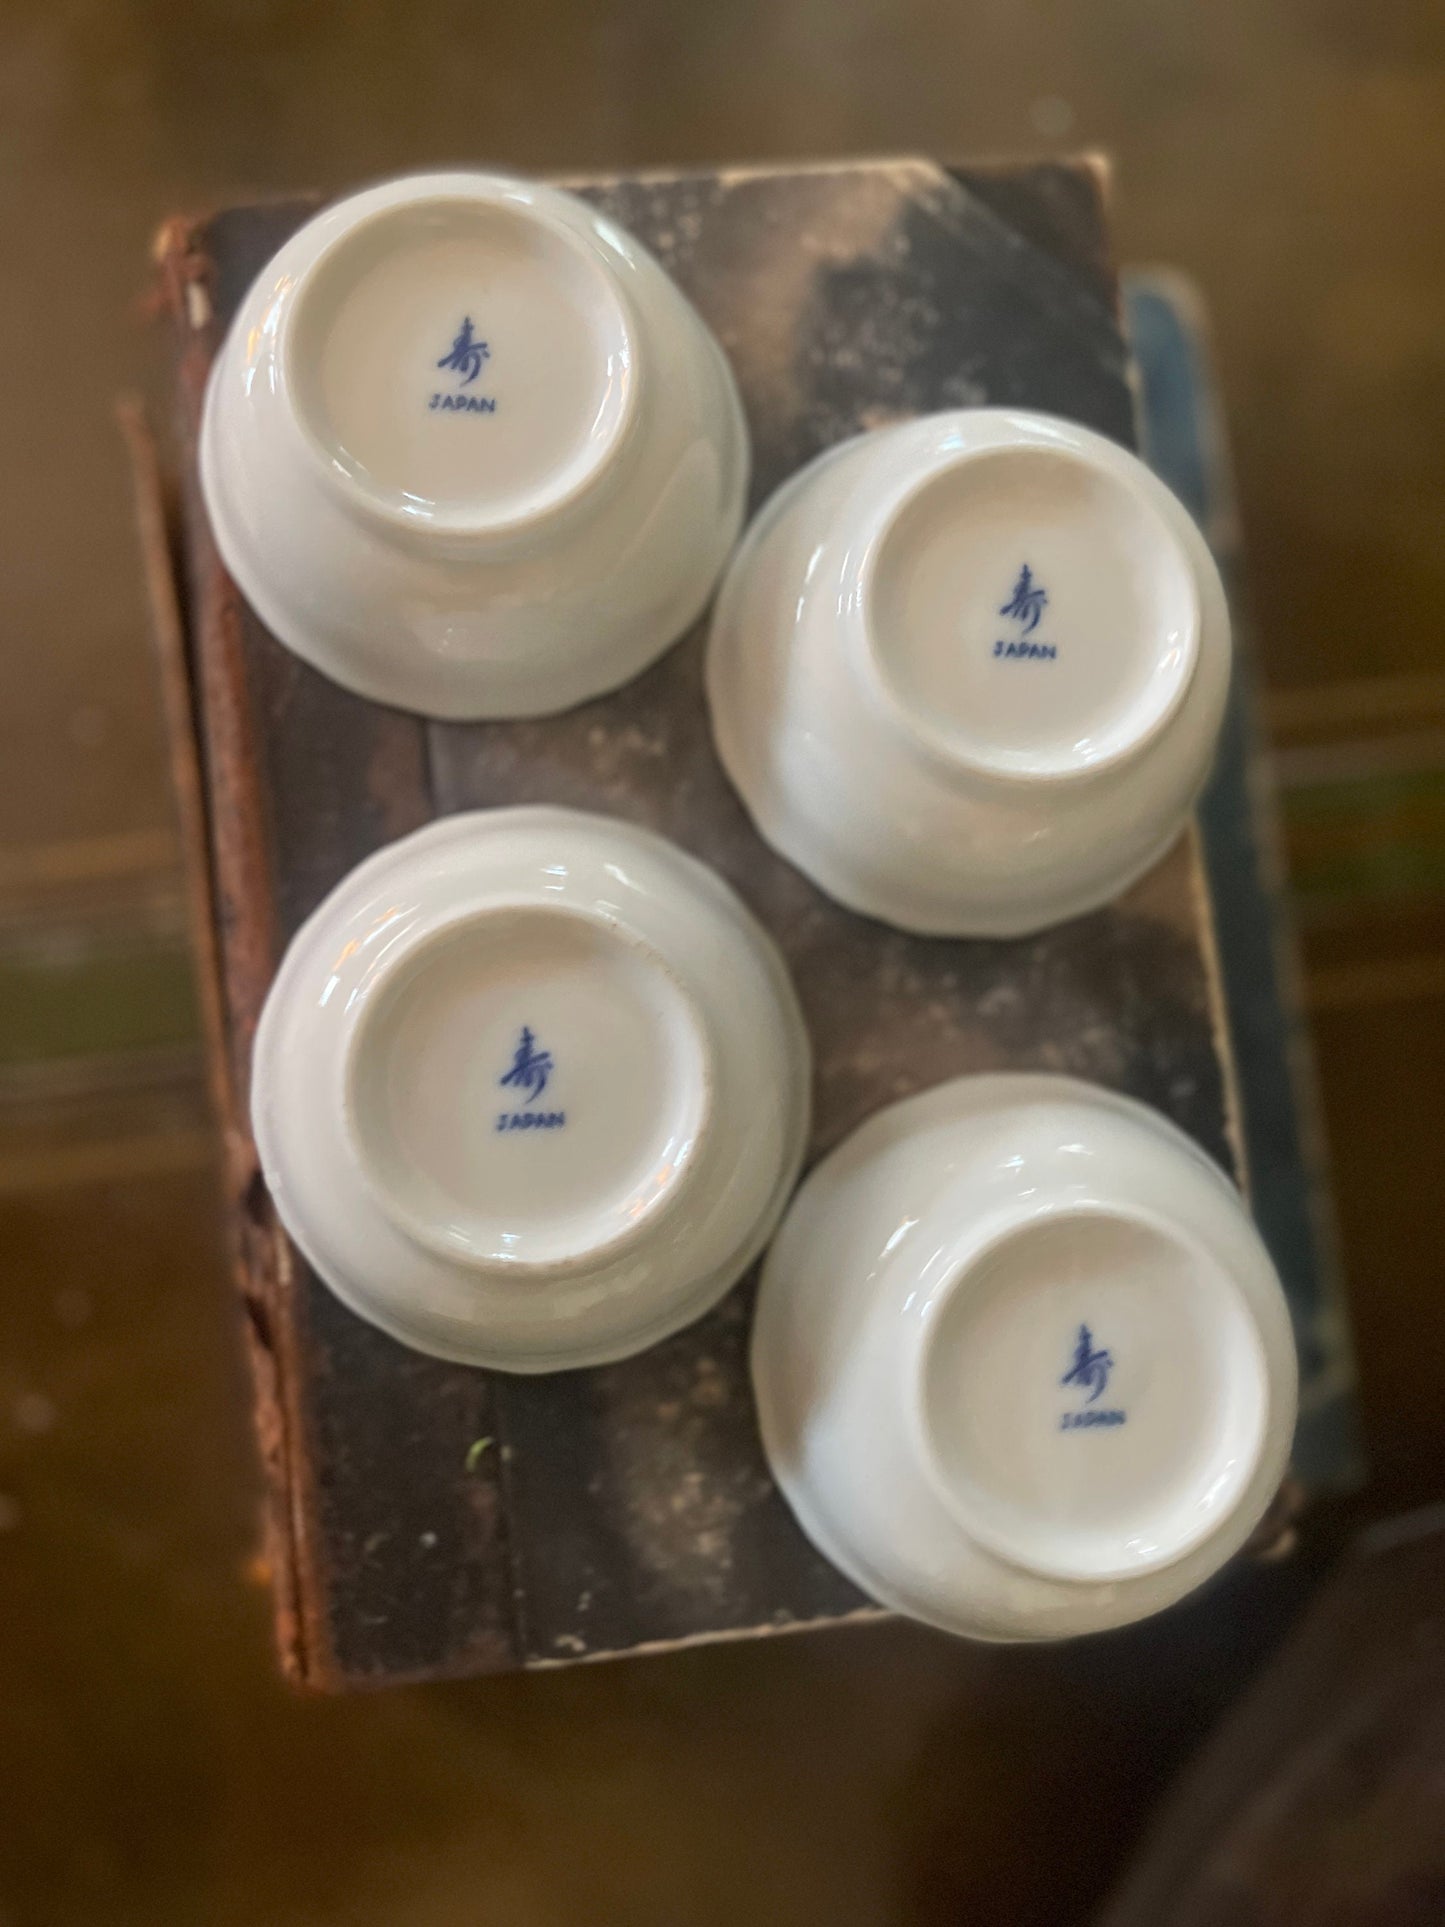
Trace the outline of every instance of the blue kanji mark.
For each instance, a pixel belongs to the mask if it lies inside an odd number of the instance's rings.
[[[1086,1403],[1094,1404],[1106,1389],[1109,1375],[1114,1365],[1111,1353],[1106,1349],[1094,1347],[1092,1335],[1087,1325],[1080,1325],[1070,1368],[1059,1381],[1064,1388],[1073,1385],[1088,1392]]]
[[[526,1102],[530,1104],[539,1099],[545,1089],[553,1069],[553,1059],[550,1051],[536,1049],[535,1033],[523,1026],[511,1066],[499,1079],[499,1086],[515,1088],[527,1092]]]
[[[465,316],[461,328],[458,332],[449,351],[435,365],[441,370],[456,370],[462,377],[461,386],[468,386],[479,376],[484,361],[490,358],[490,350],[486,342],[475,338],[471,316]]]
[[[1021,633],[1028,636],[1036,628],[1049,599],[1044,588],[1035,582],[1029,567],[1026,563],[1022,566],[1009,601],[1000,608],[999,613],[1022,624]]]

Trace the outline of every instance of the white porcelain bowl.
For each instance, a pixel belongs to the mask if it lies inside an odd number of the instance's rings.
[[[765,1263],[751,1355],[761,1426],[773,1472],[809,1538],[862,1589],[890,1608],[953,1632],[994,1640],[1048,1639],[1121,1625],[1159,1610],[1199,1585],[1242,1545],[1276,1491],[1286,1467],[1296,1411],[1296,1362],[1287,1308],[1272,1265],[1235,1189],[1186,1136],[1148,1108],[1090,1085],[1051,1076],[1004,1074],[957,1079],[877,1113],[811,1173],[788,1212]]]
[[[1230,678],[1230,626],[1221,582],[1204,542],[1183,507],[1137,458],[1101,436],[1054,418],[989,408],[930,416],[861,436],[825,454],[787,483],[759,513],[727,572],[712,623],[706,679],[719,755],[765,839],[830,895],[850,908],[920,934],[1005,936],[1028,932],[1101,905],[1160,857],[1180,831],[1210,764]]]
[[[558,711],[622,684],[658,656],[699,615],[741,524],[749,459],[736,386],[717,342],[662,268],[636,241],[576,197],[500,175],[416,175],[335,203],[286,242],[245,296],[212,372],[201,433],[200,475],[219,550],[242,592],[280,640],[336,681],[373,699],[445,718],[511,717]]]
[[[272,988],[255,1039],[251,1107],[262,1168],[284,1224],[318,1273],[350,1307],[411,1347],[445,1357],[524,1373],[599,1363],[639,1350],[700,1316],[740,1277],[770,1234],[798,1171],[809,1119],[809,1055],[801,1017],[779,954],[730,890],[710,871],[655,835],[617,820],[539,806],[448,817],[383,850],[351,872],[293,939]]]

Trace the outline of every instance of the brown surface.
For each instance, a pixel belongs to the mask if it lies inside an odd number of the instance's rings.
[[[1244,1573],[1221,1601],[1139,1635],[1048,1652],[989,1651],[896,1626],[689,1651],[662,1659],[324,1700],[288,1692],[275,1673],[263,1580],[254,1563],[246,1430],[210,1170],[41,1189],[0,1204],[8,1260],[44,1287],[7,1302],[0,1351],[0,1486],[20,1509],[0,1533],[5,1809],[0,1828],[0,1890],[7,1927],[493,1927],[903,1927],[1072,1921],[1105,1887],[1158,1775],[1183,1757],[1289,1607],[1293,1572]],[[18,1398],[44,1387],[51,1426],[25,1431],[12,1417]]]
[[[26,184],[0,210],[8,290],[0,311],[4,443],[30,455],[4,496],[8,563],[0,593],[4,633],[47,638],[39,665],[9,655],[0,671],[0,762],[11,771],[7,831],[24,843],[169,827],[119,453],[104,427],[116,387],[136,383],[148,365],[135,268],[157,223],[173,209],[345,184],[414,165],[481,158],[550,171],[910,150],[952,155],[1098,146],[1119,162],[1121,257],[1177,263],[1206,289],[1218,332],[1271,681],[1294,686],[1410,671],[1441,675],[1433,616],[1445,592],[1445,561],[1435,540],[1445,484],[1439,339],[1445,263],[1437,216],[1445,170],[1439,134],[1445,27],[1427,0],[1229,0],[1178,14],[1129,0],[1008,11],[862,0],[840,22],[794,6],[727,0],[694,21],[653,0],[586,8],[548,0],[482,28],[446,1],[239,8],[225,0],[7,1],[0,14],[6,179]],[[86,510],[86,555],[78,565],[69,525],[79,500]]]
[[[1445,20],[1426,0],[1220,0],[1205,9],[1077,0],[1049,8],[890,4],[538,5],[478,15],[444,1],[237,6],[230,0],[8,0],[0,9],[0,427],[11,458],[0,474],[0,803],[4,910],[58,948],[88,943],[100,908],[182,940],[168,794],[123,455],[108,426],[114,393],[143,380],[152,355],[136,264],[167,211],[459,160],[561,170],[811,153],[1108,148],[1117,160],[1116,228],[1122,259],[1178,263],[1207,294],[1224,376],[1266,666],[1288,736],[1418,734],[1442,685],[1445,317]],[[60,1132],[25,1093],[5,1111],[0,1186],[0,1915],[12,1927],[686,1927],[1076,1923],[1110,1882],[1161,1783],[1257,1650],[1258,1598],[1235,1597],[1218,1648],[1200,1655],[1170,1637],[1057,1655],[968,1653],[894,1628],[330,1703],[295,1701],[276,1682],[265,1599],[241,1577],[254,1545],[254,1475],[194,1047],[143,1088],[68,1056],[75,1101]],[[1438,905],[1402,903],[1390,882],[1374,895],[1332,899],[1306,933],[1378,1508],[1445,1492],[1441,1393],[1445,947]],[[50,1429],[23,1430],[16,1402],[48,1399]]]
[[[1190,838],[1119,904],[1061,929],[1012,944],[916,941],[837,908],[761,843],[716,762],[701,687],[702,626],[626,689],[558,717],[494,725],[430,725],[345,695],[270,638],[220,569],[193,485],[194,435],[205,364],[238,296],[302,213],[283,206],[227,212],[197,232],[172,223],[160,239],[160,271],[179,341],[182,449],[197,712],[209,789],[210,866],[233,1088],[244,1094],[252,1034],[278,946],[360,857],[435,812],[543,801],[619,814],[672,837],[731,881],[781,946],[803,1003],[815,1056],[813,1154],[827,1151],[881,1103],[968,1069],[1048,1068],[1094,1078],[1162,1107],[1226,1163],[1231,1159],[1204,888]],[[273,1223],[235,1114],[232,1183],[273,1503],[284,1658],[297,1677],[315,1686],[483,1671],[867,1615],[874,1609],[804,1541],[772,1485],[756,1433],[746,1355],[750,1295],[744,1287],[701,1323],[641,1356],[600,1370],[519,1380],[416,1357],[342,1311]],[[1006,223],[970,186],[921,161],[612,183],[584,189],[658,252],[729,350],[752,427],[755,502],[812,455],[876,419],[964,401],[1026,402],[1130,439],[1131,407],[1096,170],[1083,166],[983,174]],[[478,1460],[467,1449],[478,1436],[498,1443]]]
[[[1432,1927],[1445,1918],[1445,1507],[1381,1527],[1341,1565],[1279,1655],[1224,1722],[1167,1800],[1124,1888],[1100,1915],[1099,1927]]]

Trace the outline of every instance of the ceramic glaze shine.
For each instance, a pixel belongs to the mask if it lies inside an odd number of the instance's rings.
[[[701,318],[647,250],[583,201],[540,183],[476,172],[419,175],[373,187],[326,207],[285,242],[242,298],[209,379],[198,453],[202,491],[225,565],[267,629],[323,673],[368,699],[434,716],[468,720],[553,714],[622,686],[679,637],[699,615],[740,526],[746,495],[749,448],[736,381]]]
[[[337,468],[403,512],[485,527],[523,519],[574,493],[593,474],[616,441],[628,410],[634,376],[632,344],[621,302],[581,240],[548,226],[533,213],[500,201],[489,206],[424,202],[380,215],[343,239],[319,265],[295,320],[292,361],[301,408],[315,438]]]
[[[468,920],[407,959],[378,989],[356,1040],[351,1113],[361,1153],[382,1199],[424,1242],[481,1262],[553,1267],[591,1256],[641,1229],[679,1190],[705,1125],[711,1084],[704,1033],[690,1000],[654,953],[595,921],[561,910],[496,910]]]
[[[283,1222],[317,1273],[345,1303],[402,1342],[438,1356],[501,1370],[538,1373],[604,1364],[660,1340],[706,1312],[750,1267],[779,1218],[807,1143],[810,1075],[806,1031],[780,956],[722,880],[660,837],[620,820],[535,805],[447,816],[376,852],[340,883],[288,945],[256,1031],[250,1107],[261,1164]]]
[[[1018,936],[1096,909],[1156,863],[1179,833],[1208,770],[1230,683],[1230,626],[1220,575],[1186,509],[1120,445],[1066,421],[1008,410],[963,409],[874,429],[826,452],[784,484],[758,514],[722,582],[707,648],[706,683],[718,753],[763,837],[823,890],[851,909],[927,936]]]
[[[760,1429],[771,1468],[806,1533],[858,1586],[886,1605],[953,1631],[991,1639],[1064,1637],[1130,1623],[1183,1597],[1239,1550],[1280,1484],[1293,1432],[1297,1381],[1290,1316],[1273,1266],[1234,1189],[1177,1127],[1129,1099],[1064,1078],[1002,1073],[953,1079],[875,1113],[816,1166],[793,1201],[764,1265],[753,1325],[752,1362]]]

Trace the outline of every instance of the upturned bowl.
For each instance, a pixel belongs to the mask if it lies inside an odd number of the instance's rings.
[[[1171,492],[1126,449],[1072,423],[1020,411],[976,408],[935,415],[866,433],[824,454],[784,485],[760,511],[728,569],[714,610],[705,674],[720,760],[765,839],[837,902],[921,935],[1021,935],[1101,906],[1157,860],[1180,833],[1211,764],[1230,677],[1230,623],[1220,578],[1199,531]]]
[[[541,184],[494,175],[453,172],[395,180],[332,204],[287,241],[247,291],[212,370],[201,431],[199,472],[220,555],[247,599],[276,637],[335,681],[374,700],[445,718],[516,717],[559,711],[623,684],[654,659],[700,614],[741,524],[748,467],[746,430],[735,384],[720,348],[690,303],[643,246],[583,200]]]
[[[618,820],[543,806],[447,817],[380,851],[347,876],[294,937],[270,991],[255,1039],[251,1111],[263,1172],[283,1223],[321,1278],[354,1310],[412,1348],[470,1363],[530,1373],[606,1362],[653,1343],[705,1313],[751,1265],[775,1225],[799,1169],[809,1118],[810,1058],[800,1011],[776,948],[724,882],[661,837]]]
[[[810,1174],[787,1213],[763,1268],[751,1360],[763,1438],[773,1472],[807,1536],[868,1595],[899,1612],[959,1634],[998,1641],[1056,1638],[1119,1626],[1160,1610],[1199,1586],[1243,1545],[1275,1494],[1286,1468],[1297,1406],[1296,1357],[1286,1303],[1272,1264],[1235,1188],[1192,1141],[1154,1110],[1089,1084],[1050,1075],[1001,1074],[958,1078],[875,1114]]]

